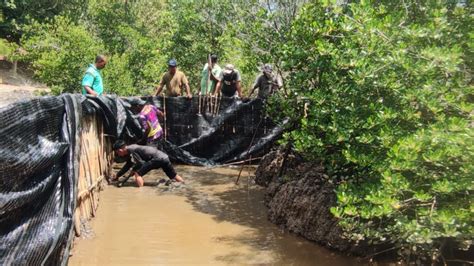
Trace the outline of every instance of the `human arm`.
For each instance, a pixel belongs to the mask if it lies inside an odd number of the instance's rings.
[[[212,69],[214,70],[209,70],[210,72],[210,80],[217,81],[221,80],[220,79],[220,71],[217,69]]]
[[[242,98],[241,80],[240,72],[236,70],[237,76],[236,84],[236,88],[238,93],[238,97],[241,98]]]
[[[156,113],[159,120],[160,121],[162,121],[164,118],[164,114],[160,109],[156,108]]]
[[[186,88],[187,98],[190,99],[192,98],[191,92],[188,80],[186,76],[187,75],[183,75],[185,74],[183,73],[181,81],[181,84],[184,84],[185,88]]]
[[[161,93],[164,86],[165,85],[161,84],[159,86],[158,85],[155,93],[155,96],[157,96]]]
[[[214,93],[214,95],[218,96],[220,93],[220,91],[222,86],[222,82],[223,81],[219,80],[216,86]]]
[[[256,80],[250,93],[248,96],[250,98],[253,93],[254,93],[256,89],[260,87],[260,78],[259,76]]]
[[[187,98],[190,99],[192,98],[192,96],[190,88],[189,83],[186,83],[185,85],[187,93]]]
[[[214,90],[213,94],[217,96],[220,94],[220,91],[222,87],[223,77],[223,72],[221,71],[219,71],[215,74],[217,74],[217,83],[214,89]]]
[[[93,90],[90,86],[84,86],[85,91],[86,89],[87,94],[95,96],[98,96],[98,93]]]
[[[157,89],[155,93],[155,96],[159,96],[163,89],[165,85],[165,82],[166,74],[164,74],[161,79],[160,82],[160,83],[157,87]]]
[[[115,179],[117,179],[127,172],[134,164],[133,163],[131,160],[131,158],[129,158],[126,163],[117,173],[115,177]]]
[[[240,80],[236,82],[236,86],[238,94],[238,97],[241,98],[242,98],[242,91],[241,86],[241,82]]]
[[[141,127],[142,136],[141,143],[145,143],[151,129],[150,124],[149,124],[146,116],[142,114],[139,114],[138,119],[139,122]]]
[[[82,83],[83,88],[85,89],[86,93],[97,97],[98,93],[92,89],[92,85],[94,80],[94,76],[90,73],[86,73],[83,78]]]

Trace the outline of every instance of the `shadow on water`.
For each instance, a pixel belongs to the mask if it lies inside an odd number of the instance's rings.
[[[304,239],[285,232],[267,220],[267,210],[264,204],[264,189],[254,184],[251,177],[249,177],[249,171],[253,174],[254,168],[243,170],[239,185],[234,184],[240,168],[220,168],[215,170],[207,168],[194,168],[188,169],[183,167],[183,174],[195,177],[181,193],[186,197],[186,201],[193,206],[194,210],[210,215],[217,222],[228,222],[249,228],[237,236],[222,236],[215,238],[217,242],[235,247],[245,245],[259,252],[271,252],[276,257],[274,263],[290,265],[330,265],[334,266],[341,265],[354,265],[358,263],[355,258],[343,257]],[[252,261],[252,255],[232,252],[226,255],[214,258],[225,263],[235,263],[239,261]]]
[[[136,188],[132,178],[121,189],[110,185],[101,194],[100,205],[97,216],[92,222],[95,237],[88,239],[80,239],[70,260],[70,265],[180,265],[184,264],[215,265],[246,265],[250,264],[267,265],[355,265],[360,263],[354,258],[341,256],[304,239],[285,232],[267,220],[267,210],[263,203],[264,190],[250,182],[249,175],[253,175],[254,169],[244,169],[239,185],[233,184],[239,172],[239,168],[211,168],[184,166],[177,166],[176,170],[185,180],[187,184],[172,183],[167,185],[159,180],[168,180],[162,170],[154,170],[145,176],[145,188]]]

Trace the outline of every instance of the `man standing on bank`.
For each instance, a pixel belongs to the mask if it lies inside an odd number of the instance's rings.
[[[248,97],[252,95],[257,88],[258,90],[258,98],[262,99],[266,99],[273,94],[279,90],[282,86],[282,80],[280,76],[273,73],[272,65],[266,63],[262,68],[262,75],[258,76],[256,80],[252,90]]]
[[[95,64],[90,64],[83,77],[82,82],[82,94],[86,95],[86,94],[90,95],[97,96],[104,94],[103,83],[100,70],[104,68],[107,63],[107,58],[103,55],[98,55],[95,60]]]
[[[124,180],[118,183],[118,187],[125,183],[133,174],[138,187],[142,187],[144,183],[142,176],[146,174],[153,169],[157,169],[162,168],[169,179],[184,183],[183,178],[177,174],[167,155],[156,148],[155,147],[138,145],[137,144],[127,145],[123,140],[119,140],[114,143],[113,148],[117,156],[126,160],[126,163],[113,179],[116,180],[124,174],[132,167],[132,173]]]
[[[239,71],[231,64],[227,64],[222,72],[221,70],[216,88],[216,95],[220,95],[218,94],[222,91],[222,95],[228,97],[235,97],[237,93],[239,98],[242,98],[241,81],[241,77]]]
[[[201,77],[201,86],[200,95],[206,96],[207,95],[214,92],[217,84],[220,73],[222,71],[220,66],[217,63],[218,59],[217,55],[214,54],[210,56],[210,65],[209,62],[205,64],[203,70],[202,68]]]
[[[168,61],[168,71],[163,75],[159,85],[154,96],[159,96],[165,86],[166,86],[166,96],[173,97],[182,96],[182,90],[184,86],[186,90],[187,98],[191,99],[192,97],[190,90],[189,84],[186,76],[183,72],[177,69],[177,62],[174,58]]]

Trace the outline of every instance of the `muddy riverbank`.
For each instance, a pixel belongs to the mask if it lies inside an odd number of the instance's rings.
[[[316,242],[329,248],[341,252],[365,257],[377,253],[381,247],[370,246],[364,242],[354,242],[346,237],[336,218],[330,213],[330,208],[336,205],[335,185],[325,173],[324,169],[316,162],[306,162],[298,155],[290,153],[287,157],[282,171],[282,165],[285,155],[280,149],[266,155],[261,162],[256,172],[256,183],[265,188],[265,203],[268,208],[268,219],[278,226],[312,241]]]
[[[86,239],[76,239],[69,265],[80,265],[145,264],[152,265],[188,264],[211,265],[241,264],[288,265],[355,265],[359,263],[355,258],[342,256],[304,239],[284,231],[267,220],[267,210],[263,202],[265,189],[252,183],[254,169],[244,170],[240,185],[236,186],[233,182],[238,174],[238,168],[211,168],[178,166],[177,170],[187,181],[187,185],[181,186],[158,184],[158,180],[165,177],[161,171],[154,171],[145,177],[146,186],[139,189],[132,185],[119,188],[109,186],[101,193],[99,211],[91,224],[93,235]]]

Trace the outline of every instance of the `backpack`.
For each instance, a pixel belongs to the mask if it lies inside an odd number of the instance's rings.
[[[224,72],[223,77],[223,81],[222,79],[223,84],[222,88],[222,92],[224,96],[230,97],[234,96],[235,93],[237,89],[236,85],[237,79],[237,73],[234,71],[230,72],[232,73],[225,74]]]

